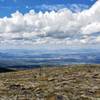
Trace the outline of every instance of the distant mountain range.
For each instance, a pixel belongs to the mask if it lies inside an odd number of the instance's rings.
[[[49,65],[57,65],[74,64],[81,64],[79,63],[85,64],[83,63],[88,64],[93,64],[91,63],[98,64],[100,63],[100,51],[98,50],[92,50],[94,49],[90,50],[86,49],[85,50],[81,49],[83,50],[62,49],[63,50],[43,50],[45,51],[41,50],[4,50],[0,51],[0,66],[3,67],[14,67],[19,68],[23,67],[28,68],[32,67],[46,64]]]

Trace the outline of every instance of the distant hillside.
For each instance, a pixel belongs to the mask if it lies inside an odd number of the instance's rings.
[[[15,71],[16,70],[8,68],[0,67],[0,73],[11,72]]]

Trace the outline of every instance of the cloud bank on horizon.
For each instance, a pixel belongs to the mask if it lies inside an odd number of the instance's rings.
[[[15,13],[11,14],[11,17],[8,17],[0,18],[0,44],[1,46],[6,45],[31,45],[29,46],[47,44],[47,45],[51,44],[55,45],[58,44],[59,45],[63,44],[67,46],[70,45],[87,45],[87,44],[91,45],[96,44],[100,44],[100,0],[98,0],[93,6],[88,9],[85,9],[81,11],[79,10],[80,8],[78,7],[77,11],[73,12],[71,9],[65,8],[57,9],[57,11],[54,10],[42,12],[43,11],[37,12],[33,11],[35,10],[31,10],[27,13],[23,14],[21,12],[17,11]],[[46,7],[45,5],[42,7]],[[48,8],[50,9],[50,5]]]

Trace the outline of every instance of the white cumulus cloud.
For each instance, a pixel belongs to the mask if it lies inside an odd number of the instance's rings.
[[[43,13],[42,11],[38,12],[38,13],[33,10],[30,10],[28,13],[24,14],[23,14],[18,11],[14,12],[16,13],[11,14],[11,17],[8,17],[0,18],[0,44],[5,44],[9,43],[13,45],[17,43],[18,44],[23,44],[27,43],[32,45],[33,44],[61,44],[72,45],[89,44],[100,43],[100,0],[98,0],[91,8],[83,10],[84,11],[72,12],[70,9],[66,8],[60,9],[56,11],[53,11],[53,10],[49,12],[47,11]]]

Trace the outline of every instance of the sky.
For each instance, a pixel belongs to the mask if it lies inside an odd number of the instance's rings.
[[[69,7],[69,6],[74,4],[79,5],[83,5],[83,7],[90,7],[93,3],[94,5],[95,0],[0,0],[0,17],[8,16],[12,15],[10,14],[16,12],[16,10],[20,11],[22,13],[26,13],[30,10],[33,9],[37,12],[41,11],[42,9],[42,11],[49,10],[50,12],[50,8],[48,7],[52,6],[54,6],[52,7],[56,9],[56,6],[59,6],[60,8]]]
[[[0,48],[45,48],[43,47],[49,48],[54,47],[52,48],[63,47],[67,47],[72,46],[83,47],[94,46],[98,47],[100,44],[100,0],[0,0]]]

